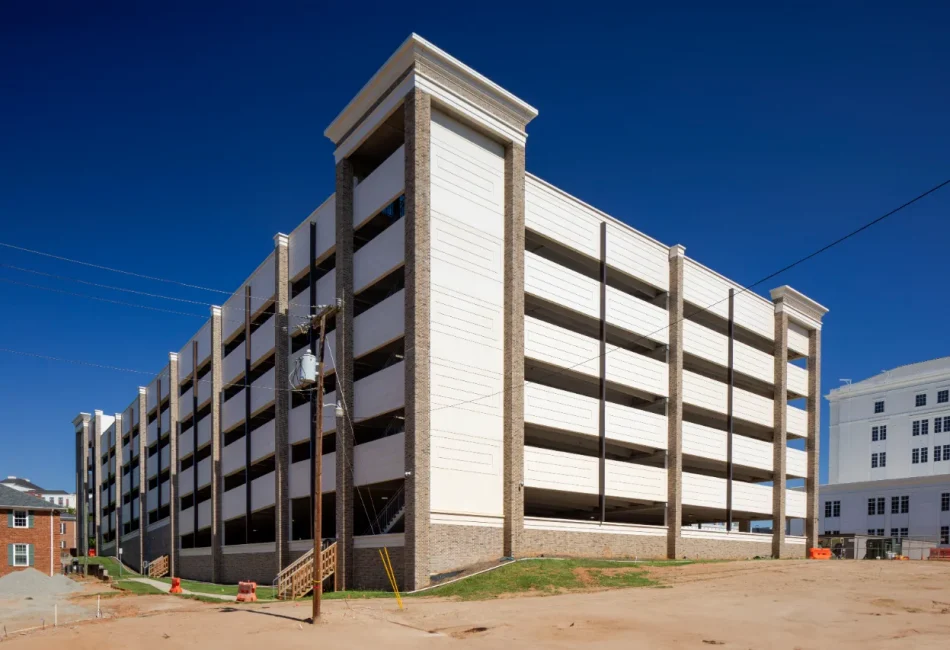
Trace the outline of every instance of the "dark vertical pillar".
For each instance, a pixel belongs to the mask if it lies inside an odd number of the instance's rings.
[[[179,395],[178,353],[170,353],[168,369],[169,375],[168,385],[169,393],[169,470],[169,524],[168,528],[169,540],[169,554],[170,558],[169,573],[170,577],[178,577],[180,544],[179,525],[179,518],[180,510],[179,503],[178,468],[179,464],[178,455],[178,440],[180,427],[179,416]],[[159,472],[161,472],[161,458],[159,454]]]
[[[605,522],[606,510],[606,362],[606,292],[607,268],[606,257],[607,235],[606,222],[601,222],[600,227],[600,327],[599,348],[600,359],[599,396],[599,514],[601,523]]]
[[[193,441],[192,450],[192,471],[193,483],[192,487],[193,503],[193,539],[197,537],[199,523],[197,498],[198,494],[198,473],[197,460],[198,438],[198,362],[199,356],[197,339],[193,341],[192,350],[192,435]]]
[[[250,380],[251,358],[251,285],[245,285],[245,321],[244,325],[245,339],[244,395],[245,399],[244,441],[245,445],[245,491],[246,495],[245,526],[245,543],[249,543],[249,539],[251,528],[252,495],[251,484],[251,437],[250,422],[251,412],[251,384]]]
[[[310,478],[309,483],[310,507],[308,511],[311,515],[311,538],[313,538],[316,523],[313,519],[316,495],[315,483],[313,478],[316,474],[316,466],[318,454],[322,454],[322,450],[317,449],[317,442],[316,429],[314,425],[317,417],[317,399],[323,400],[323,396],[317,394],[316,390],[310,390],[310,425],[309,429],[310,443]],[[309,308],[308,315],[312,318],[317,312],[316,275],[317,233],[317,224],[314,220],[309,223]],[[311,323],[309,330],[309,348],[314,354],[316,351],[315,331]]]
[[[344,410],[343,417],[336,417],[336,519],[338,546],[338,586],[343,589],[352,584],[353,577],[354,463],[353,455],[354,441],[353,419],[355,412],[353,377],[354,368],[353,347],[353,309],[354,203],[354,172],[352,162],[346,159],[337,162],[335,203],[336,215],[336,298],[344,302],[336,316],[335,339],[335,368],[337,397]]]
[[[727,531],[732,531],[733,527],[733,466],[734,404],[734,303],[735,291],[731,287],[729,291],[728,314],[728,379],[727,402],[727,525]]]

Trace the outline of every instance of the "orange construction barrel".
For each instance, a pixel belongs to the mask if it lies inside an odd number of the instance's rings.
[[[181,582],[179,577],[175,577],[171,579],[171,588],[169,593],[176,594],[182,594]]]
[[[257,602],[256,589],[256,582],[239,582],[239,588],[236,600],[239,602]]]

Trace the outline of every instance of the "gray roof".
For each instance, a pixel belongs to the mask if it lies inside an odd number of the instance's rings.
[[[63,509],[44,500],[21,491],[2,485],[0,485],[0,507],[7,508],[18,508],[36,510],[54,510]]]
[[[7,477],[7,478],[0,480],[0,484],[9,485],[15,485],[25,490],[31,491],[44,492],[43,488],[33,483],[26,479],[14,477]]]

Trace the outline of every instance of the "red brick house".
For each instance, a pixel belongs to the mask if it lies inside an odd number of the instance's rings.
[[[32,567],[51,576],[60,569],[61,537],[60,512],[59,508],[44,500],[23,492],[0,485],[0,577],[15,571]]]

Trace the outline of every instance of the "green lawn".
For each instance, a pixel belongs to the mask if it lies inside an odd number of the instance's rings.
[[[77,558],[80,565],[88,564],[93,565],[97,564],[102,566],[108,571],[111,578],[119,578],[119,564],[115,557],[88,557],[81,556]],[[123,564],[122,571],[122,575],[140,575]]]
[[[181,586],[184,590],[197,593],[225,595],[237,595],[238,591],[238,585],[225,585],[193,581],[182,579]],[[276,598],[275,589],[270,586],[264,586],[258,585],[257,590],[257,595],[259,599],[266,600],[271,600]],[[157,579],[163,582],[170,584],[172,578],[165,577]]]
[[[114,583],[114,587],[123,591],[138,595],[160,595],[165,594],[161,590],[151,585],[139,582],[128,580],[121,580]]]
[[[452,597],[467,600],[487,599],[510,593],[532,593],[540,595],[550,595],[576,590],[657,586],[656,582],[647,577],[644,568],[650,566],[681,564],[689,564],[689,561],[649,562],[618,562],[595,560],[566,560],[538,559],[511,563],[494,570],[420,593],[418,596]]]
[[[328,600],[341,599],[359,599],[382,598],[395,598],[394,592],[380,591],[340,591],[336,592],[325,592],[322,598]],[[309,594],[302,599],[309,600],[313,594]]]

